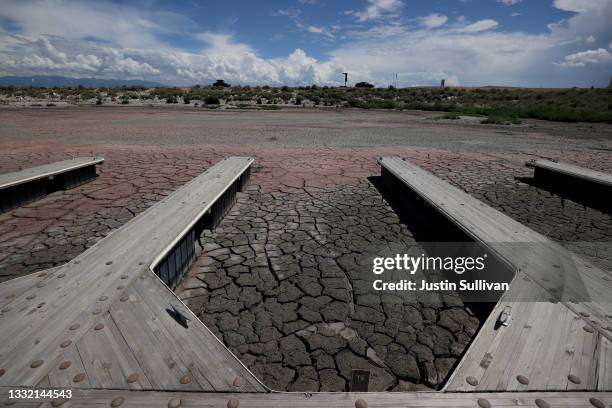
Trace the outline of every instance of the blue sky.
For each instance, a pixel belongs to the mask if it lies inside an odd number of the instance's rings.
[[[175,85],[205,84],[220,77],[232,83],[277,85],[320,84],[338,85],[342,79],[341,72],[348,72],[351,83],[363,80],[384,86],[394,82],[397,73],[399,86],[434,85],[444,77],[450,85],[575,86],[606,86],[612,73],[612,0],[329,0],[207,1],[19,0],[4,0],[0,9],[0,75],[50,75],[151,80]]]

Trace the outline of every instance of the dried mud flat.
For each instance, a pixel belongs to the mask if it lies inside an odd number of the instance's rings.
[[[407,158],[539,232],[565,244],[605,268],[611,268],[610,254],[575,242],[609,244],[612,239],[612,216],[530,185],[525,160],[536,157],[558,158],[592,168],[612,172],[611,126],[570,125],[534,122],[534,127],[487,127],[432,120],[432,114],[358,111],[210,112],[161,109],[91,109],[29,111],[25,110],[0,111],[0,172],[7,172],[76,155],[97,154],[107,158],[95,181],[0,215],[0,281],[64,263],[226,155],[248,155],[256,158],[251,184],[217,230],[202,237],[204,249],[178,291],[181,297],[240,359],[272,389],[296,391],[345,391],[353,367],[371,370],[370,391],[438,388],[478,328],[478,319],[453,295],[429,303],[377,295],[368,289],[363,277],[367,256],[391,243],[415,245],[415,231],[399,218],[371,178],[379,173],[376,157],[393,154]]]

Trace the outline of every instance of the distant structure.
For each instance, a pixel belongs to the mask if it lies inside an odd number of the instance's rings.
[[[344,87],[347,87],[348,75],[348,73],[343,73],[344,77]]]
[[[611,75],[610,81],[608,87],[610,89],[612,89],[612,77]]]
[[[445,79],[443,79],[442,78],[440,87],[443,88],[445,87]]]
[[[354,85],[356,86],[354,87],[359,88],[374,88],[374,85],[371,84],[366,82],[360,82]]]
[[[216,82],[211,86],[216,87],[230,87],[231,85],[227,83],[223,80],[219,79],[221,80],[216,80]]]

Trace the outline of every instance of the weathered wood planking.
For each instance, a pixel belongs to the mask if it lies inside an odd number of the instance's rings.
[[[0,313],[4,313],[1,308],[8,304],[11,300],[25,292],[27,290],[42,282],[48,275],[53,273],[57,268],[52,268],[41,272],[38,272],[16,278],[0,283]]]
[[[504,294],[458,364],[448,381],[445,390],[454,391],[473,391],[590,390],[608,390],[598,377],[608,375],[606,366],[601,363],[602,358],[610,359],[612,355],[602,348],[609,341],[596,331],[586,331],[584,321],[563,304],[549,301],[529,301],[535,296],[548,296],[545,290],[525,279],[526,275],[520,273],[513,282],[509,291]],[[512,317],[508,326],[495,328],[496,319],[506,306],[512,307]],[[520,383],[519,378],[528,380],[527,384]]]
[[[183,406],[187,407],[220,407],[261,408],[287,407],[300,408],[355,408],[357,400],[362,400],[370,408],[394,408],[403,407],[418,408],[435,407],[454,408],[495,407],[534,407],[593,408],[600,404],[605,407],[612,403],[612,393],[582,392],[569,392],[565,393],[553,392],[481,393],[438,393],[434,392],[382,393],[378,392],[368,393],[216,393],[190,392],[149,392],[118,390],[75,389],[71,400],[65,401],[62,407],[122,407],[162,408]],[[0,390],[0,401],[7,400],[9,390],[3,386]],[[40,406],[46,407],[58,406],[60,401],[48,400]],[[23,401],[25,407],[35,403],[31,401]]]
[[[603,271],[570,253],[564,248],[417,166],[397,158],[381,158],[379,162],[382,168],[400,181],[474,240],[483,244],[513,269],[518,271],[508,292],[504,294],[453,373],[445,389],[449,391],[460,391],[601,389],[601,360],[608,361],[606,345],[612,335],[609,317],[612,313],[612,303],[602,300],[611,298],[612,292],[609,272]],[[509,326],[495,330],[495,322],[505,305],[512,305],[512,320]],[[570,376],[579,378],[580,384],[569,381]]]
[[[81,157],[30,168],[17,172],[0,175],[0,213],[41,198],[52,192],[63,189],[69,189],[92,180],[96,177],[95,165],[103,162],[104,158],[90,157]]]
[[[104,162],[104,158],[98,157],[80,157],[56,162],[34,167],[11,173],[0,174],[0,190],[40,179],[52,177],[60,174],[86,167],[93,166]]]
[[[527,167],[530,167],[536,169],[536,179],[538,176],[537,170],[541,169],[561,175],[584,180],[604,186],[612,187],[612,174],[585,168],[568,163],[541,159],[530,160],[525,163]]]
[[[94,374],[88,376],[95,384],[120,383],[128,371],[138,372],[136,365],[144,364],[147,357],[144,352],[140,358],[132,347],[138,348],[140,339],[151,338],[150,345],[158,347],[161,340],[172,340],[165,347],[173,347],[172,341],[200,344],[199,358],[183,356],[185,370],[195,370],[193,361],[208,362],[196,370],[201,380],[197,385],[217,391],[261,391],[265,389],[239,361],[214,338],[193,315],[189,329],[181,333],[168,326],[165,309],[154,308],[146,301],[167,301],[172,294],[163,294],[164,287],[156,292],[157,299],[143,299],[138,291],[140,283],[134,284],[138,277],[151,275],[154,268],[215,204],[234,183],[242,182],[241,177],[254,161],[250,158],[233,157],[223,160],[102,240],[69,263],[54,269],[33,286],[24,291],[17,284],[13,293],[2,292],[11,297],[0,315],[0,369],[6,370],[0,378],[0,385],[34,385],[45,379],[62,361],[64,354],[73,351],[72,346],[79,352],[84,370]],[[91,346],[88,341],[96,343],[102,340],[90,333],[102,317],[112,327],[109,318],[116,324],[115,338],[116,344],[107,344],[126,355],[120,372],[95,373],[96,365],[104,367],[111,354],[107,348]],[[126,297],[140,296],[140,303],[127,311],[122,303]],[[157,383],[143,374],[143,382],[137,381],[142,389]],[[122,328],[122,317],[129,311],[132,315]],[[243,378],[239,386],[234,385],[235,378]],[[124,336],[128,347],[119,341]],[[191,387],[181,383],[180,390]],[[177,382],[185,373],[180,371]],[[155,282],[158,277],[147,278]],[[165,337],[158,337],[163,330]],[[148,348],[147,353],[156,352]]]

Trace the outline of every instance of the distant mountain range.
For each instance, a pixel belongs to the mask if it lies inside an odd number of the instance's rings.
[[[128,86],[161,87],[166,85],[150,81],[137,80],[102,79],[94,78],[75,78],[60,76],[6,76],[0,78],[0,86],[19,86],[48,87],[75,87],[81,85],[85,87],[105,87]]]

